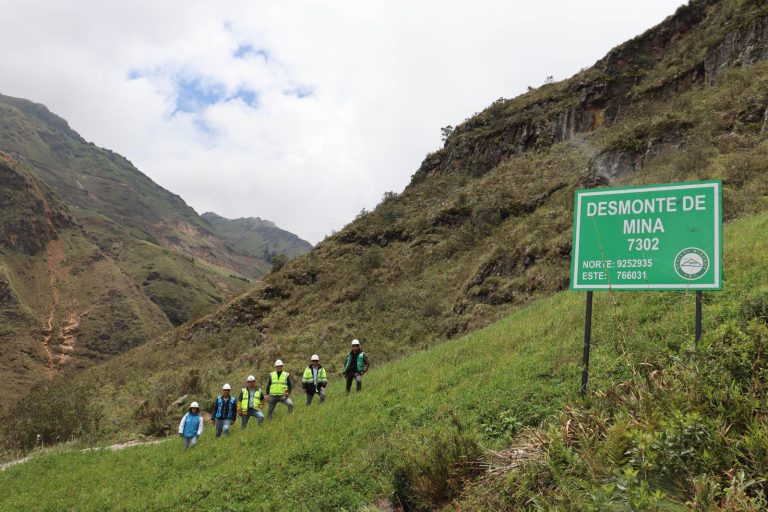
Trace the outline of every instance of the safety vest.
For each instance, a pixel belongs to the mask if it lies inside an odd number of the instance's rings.
[[[248,388],[242,388],[241,393],[240,411],[247,412],[249,405],[248,406],[250,397]],[[261,389],[254,389],[253,404],[253,409],[259,409],[263,396]]]
[[[303,374],[302,382],[311,384],[314,383],[312,367],[308,366],[305,370]],[[327,381],[327,376],[325,368],[319,365],[317,375],[318,384],[323,381]]]
[[[287,391],[288,385],[288,372],[283,371],[279,377],[278,376],[276,371],[271,373],[271,383],[269,392],[271,396],[282,396]]]
[[[364,352],[360,351],[357,356],[357,361],[356,372],[360,372],[364,371]],[[344,368],[344,373],[346,373],[350,366],[350,360],[353,352],[347,354],[345,365]]]
[[[215,419],[234,419],[235,415],[236,401],[235,397],[231,396],[226,399],[222,396],[218,396],[216,408],[214,416]]]

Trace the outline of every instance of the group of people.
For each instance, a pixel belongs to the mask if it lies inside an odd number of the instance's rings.
[[[215,427],[216,437],[227,435],[237,416],[241,418],[240,430],[245,430],[251,418],[255,417],[259,426],[264,422],[264,415],[262,409],[264,402],[268,403],[267,419],[271,419],[275,408],[280,402],[287,406],[288,413],[292,413],[294,404],[290,397],[294,385],[289,374],[283,370],[284,364],[279,358],[274,364],[275,371],[270,372],[264,393],[256,384],[256,377],[250,374],[246,380],[246,385],[240,391],[237,397],[233,396],[230,384],[224,384],[221,393],[213,403],[209,416]],[[305,369],[302,376],[302,387],[306,394],[306,405],[311,405],[316,394],[321,404],[325,401],[328,382],[326,369],[321,365],[319,355],[311,355],[310,363]],[[362,350],[359,340],[353,339],[351,351],[346,356],[342,373],[346,379],[346,395],[350,394],[353,380],[358,393],[362,390],[362,376],[369,368],[368,356]],[[203,431],[204,422],[198,402],[193,401],[180,423],[178,433],[184,439],[184,448],[194,447]]]

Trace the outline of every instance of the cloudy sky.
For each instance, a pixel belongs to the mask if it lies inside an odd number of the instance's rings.
[[[362,208],[373,209],[385,191],[401,191],[428,152],[440,147],[440,126],[457,124],[500,97],[513,97],[553,76],[559,81],[594,63],[612,47],[648,29],[673,13],[683,0],[478,0],[461,2],[446,0],[205,0],[64,0],[0,0],[0,93],[44,103],[90,141],[123,154],[158,183],[181,196],[199,212],[214,211],[229,218],[260,215],[314,243],[349,222]]]

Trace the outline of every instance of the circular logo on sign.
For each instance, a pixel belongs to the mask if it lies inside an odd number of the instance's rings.
[[[694,280],[698,279],[706,274],[709,268],[709,259],[707,255],[703,250],[696,248],[686,248],[679,252],[675,258],[674,265],[676,271],[679,276],[688,280]]]

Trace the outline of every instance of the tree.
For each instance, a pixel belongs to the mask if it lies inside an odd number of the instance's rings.
[[[283,254],[279,254],[272,257],[272,265],[271,272],[277,272],[281,269],[287,264],[288,260],[287,255]]]
[[[446,142],[447,140],[453,132],[455,128],[451,125],[447,125],[447,126],[441,128],[441,138],[443,142]]]

